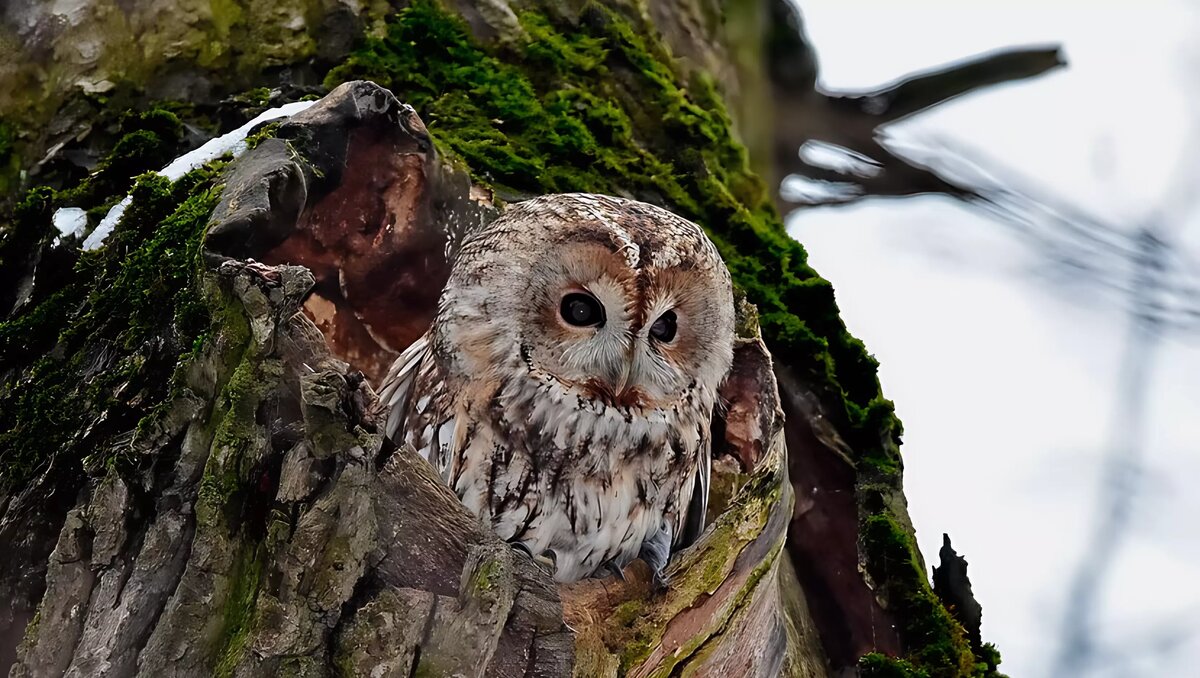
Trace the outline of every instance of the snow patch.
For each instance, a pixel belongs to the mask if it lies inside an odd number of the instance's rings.
[[[112,207],[102,219],[96,228],[85,240],[83,244],[83,250],[88,251],[97,249],[112,231],[117,223],[123,216],[126,210],[131,203],[131,196],[127,195],[117,204]]]
[[[61,208],[56,211],[52,218],[52,222],[55,228],[59,231],[60,237],[79,236],[86,229],[87,223],[87,217],[86,213],[82,208],[70,207],[68,208]]]
[[[172,181],[177,180],[189,172],[228,153],[237,158],[247,150],[245,139],[253,128],[265,122],[294,115],[312,106],[316,101],[304,101],[291,103],[265,111],[240,127],[224,135],[209,140],[199,147],[177,158],[157,172]],[[84,240],[83,249],[89,251],[99,248],[118,223],[131,202],[131,197],[127,195],[107,213],[95,230]],[[79,208],[62,208],[54,214],[54,222],[58,227],[61,213],[72,210],[82,213]],[[70,218],[64,214],[63,219]]]
[[[287,104],[264,112],[235,130],[222,136],[210,140],[199,147],[174,160],[159,172],[174,182],[194,169],[220,157],[227,151],[238,157],[247,150],[245,139],[252,129],[262,123],[296,114],[312,106],[316,101],[301,101]]]

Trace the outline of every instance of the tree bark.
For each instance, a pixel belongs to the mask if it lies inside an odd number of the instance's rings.
[[[375,5],[351,16],[336,2],[306,14],[302,44],[250,45],[209,34],[217,17],[172,16],[160,33],[141,37],[141,48],[179,32],[175,20],[227,45],[215,63],[201,48],[143,64],[148,80],[127,98],[142,103],[173,81],[193,103],[173,109],[225,128],[273,103],[324,90],[312,75],[325,72],[332,90],[309,109],[254,136],[254,149],[227,166],[217,163],[174,184],[140,178],[128,213],[99,254],[84,253],[50,226],[53,208],[75,201],[101,213],[130,186],[114,167],[154,168],[117,157],[130,124],[194,147],[195,129],[163,130],[158,113],[112,121],[91,94],[54,89],[44,102],[0,101],[0,113],[17,122],[17,162],[48,188],[6,197],[13,211],[0,243],[0,275],[15,282],[0,330],[0,396],[21,407],[1,446],[0,538],[11,556],[0,565],[0,668],[15,676],[232,675],[842,675],[924,670],[910,675],[979,675],[962,631],[930,591],[903,504],[896,422],[874,376],[874,363],[840,322],[829,285],[806,266],[749,166],[769,167],[774,142],[750,116],[772,107],[770,52],[762,46],[777,4],[679,0],[642,6],[617,0],[584,6],[461,1],[448,6],[425,1],[401,11]],[[714,492],[706,534],[670,562],[668,591],[654,594],[640,562],[616,578],[561,586],[479,526],[415,453],[384,441],[373,387],[392,358],[427,328],[460,236],[518,198],[550,190],[606,190],[664,204],[699,221],[718,240],[749,300],[739,300],[739,345],[714,428]],[[36,80],[66,42],[86,34],[101,57],[63,67],[68,81],[126,97],[111,72],[116,41],[87,22],[112,8],[93,0],[62,30],[42,25],[44,5],[3,15],[9,34],[40,35],[43,47],[0,74],[10,82]],[[543,144],[517,127],[540,119],[471,118],[472,98],[515,86],[561,124],[539,135],[561,138],[532,160],[505,143]],[[412,97],[416,110],[370,82],[330,83],[357,68],[380,68],[379,54],[416,60],[379,74]],[[164,314],[108,290],[129,279],[145,281],[147,297],[173,306]],[[282,32],[263,2],[226,30],[249,36],[258,21]],[[56,417],[76,425],[46,450],[35,430]],[[185,286],[176,295],[153,271],[180,251],[188,256],[170,273]],[[33,406],[48,384],[78,412]],[[572,124],[585,125],[598,149],[570,147]],[[238,89],[280,79],[280,67],[290,80],[268,94]],[[185,216],[197,220],[194,235],[170,240]],[[55,119],[46,129],[28,123],[49,110]],[[199,303],[209,323],[186,322]],[[137,8],[119,10],[133,23],[145,18]],[[405,47],[436,33],[415,55]],[[48,381],[46,369],[61,370],[64,383]],[[729,120],[721,93],[737,102]]]

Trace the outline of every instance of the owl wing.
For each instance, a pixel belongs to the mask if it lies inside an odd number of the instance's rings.
[[[452,413],[446,386],[433,355],[431,338],[426,334],[419,338],[396,359],[381,384],[380,400],[389,411],[384,433],[398,445],[408,443],[446,479],[448,470],[451,449],[457,421]]]
[[[381,384],[380,400],[387,409],[388,415],[385,431],[386,436],[399,443],[403,442],[403,425],[408,413],[408,405],[412,395],[416,389],[417,379],[422,363],[428,360],[431,354],[431,344],[427,334],[421,336],[402,352],[389,369]],[[398,431],[402,435],[397,438]]]
[[[682,549],[695,542],[703,531],[705,526],[711,478],[712,458],[710,440],[705,435],[698,451],[699,461],[693,481],[694,485],[684,522],[683,529],[676,546],[677,549]]]

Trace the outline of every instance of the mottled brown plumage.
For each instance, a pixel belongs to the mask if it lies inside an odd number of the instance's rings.
[[[640,554],[659,573],[672,547],[692,541],[703,526],[710,469],[710,423],[718,388],[732,361],[734,310],[729,274],[713,245],[697,226],[660,208],[629,200],[586,194],[544,196],[513,206],[503,217],[467,236],[457,256],[432,329],[399,357],[384,381],[382,395],[390,410],[388,434],[399,443],[408,443],[434,465],[465,505],[503,538],[555,563],[557,580],[568,581],[622,567]]]

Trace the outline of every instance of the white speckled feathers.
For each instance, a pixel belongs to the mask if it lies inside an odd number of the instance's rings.
[[[389,409],[388,436],[417,450],[436,467],[464,504],[505,539],[555,562],[557,580],[570,581],[624,565],[640,555],[660,572],[670,546],[690,542],[702,527],[710,472],[710,425],[717,390],[732,361],[733,303],[729,276],[714,246],[697,226],[660,208],[634,201],[584,194],[544,196],[513,206],[502,218],[468,236],[459,252],[431,330],[398,358],[383,383],[382,396]]]

